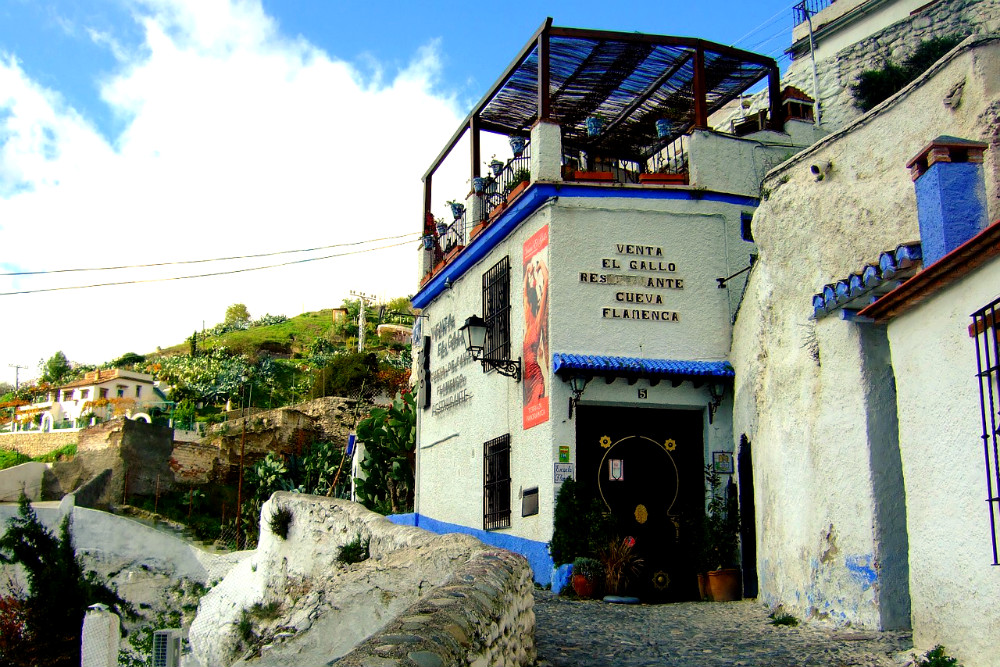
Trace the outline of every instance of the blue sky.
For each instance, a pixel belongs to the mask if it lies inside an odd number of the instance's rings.
[[[791,39],[791,3],[786,0],[702,6],[684,2],[415,3],[305,0],[0,0],[0,308],[25,325],[0,327],[0,380],[13,381],[12,363],[31,368],[61,348],[73,362],[100,363],[129,351],[144,353],[180,342],[193,330],[220,321],[229,303],[245,302],[254,318],[265,313],[289,315],[336,306],[353,289],[392,298],[416,289],[416,238],[421,220],[421,176],[460,121],[548,15],[557,25],[694,36],[779,56]],[[312,252],[317,261],[271,270],[189,279],[203,272],[252,267],[289,259],[220,262],[202,265],[5,277],[12,270],[46,271],[204,259],[373,241],[388,240],[361,246],[367,252],[345,255],[357,245]],[[435,176],[435,208],[468,191],[466,166],[462,157]],[[484,154],[509,150],[502,140],[493,147],[484,140]],[[105,282],[130,282],[120,286],[66,290]]]
[[[537,3],[533,9],[512,11],[513,3],[434,2],[426,3],[408,1],[263,0],[263,8],[286,38],[304,38],[335,58],[352,62],[368,76],[378,67],[391,72],[407,65],[419,48],[440,39],[441,88],[457,93],[466,106],[479,97],[548,14],[557,25],[692,36],[732,45],[757,27],[761,28],[736,45],[780,58],[789,41],[792,20],[789,0],[765,0],[754,3],[729,2],[712,9],[691,2],[630,2],[624,13],[619,3],[595,0]],[[119,64],[107,42],[94,39],[94,32],[111,36],[122,48],[142,52],[144,35],[135,20],[136,7],[125,0],[4,0],[0,6],[0,52],[16,56],[27,74],[41,84],[60,92],[67,102],[95,123],[106,137],[114,137],[124,125],[100,99],[97,83],[115,71]]]

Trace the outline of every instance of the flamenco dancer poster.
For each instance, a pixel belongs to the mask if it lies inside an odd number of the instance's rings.
[[[527,429],[549,420],[549,356],[548,323],[549,273],[547,262],[548,256],[548,227],[544,226],[523,244],[523,309],[525,320],[525,332],[523,344],[524,375],[522,384],[523,390],[523,428]]]

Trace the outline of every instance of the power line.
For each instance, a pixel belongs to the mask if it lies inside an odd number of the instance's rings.
[[[122,281],[96,284],[48,288],[10,292],[0,292],[0,296],[7,296],[71,290],[123,285],[162,282],[219,276],[269,269],[357,254],[382,250],[397,247],[411,243],[413,238],[402,242],[379,247],[339,253],[322,257],[309,258],[271,265],[185,276],[151,279]],[[409,236],[417,236],[415,233]]]
[[[144,264],[86,268],[58,269],[54,270],[0,273],[0,277],[15,276],[41,275],[63,273],[128,269],[204,263],[275,256],[285,254],[301,253],[340,247],[360,245],[404,238],[413,236],[413,232],[400,235],[347,243],[342,243],[303,249],[288,250],[238,256],[204,259],[175,261]]]
[[[800,3],[796,2],[781,9],[770,18],[756,27],[734,42],[733,41],[732,47],[743,41],[772,23],[782,15],[786,13]]]

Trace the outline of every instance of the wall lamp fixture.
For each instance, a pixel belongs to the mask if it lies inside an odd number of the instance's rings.
[[[708,406],[709,412],[709,419],[710,425],[714,420],[714,416],[723,399],[725,392],[725,384],[721,382],[712,382],[707,385],[711,399]]]
[[[575,375],[569,379],[570,388],[574,395],[569,400],[568,418],[572,420],[574,407],[579,401],[586,386],[590,379],[580,375]]]
[[[471,355],[474,360],[481,361],[485,373],[494,368],[501,375],[514,378],[517,383],[521,378],[521,362],[520,357],[516,360],[494,358],[485,354],[486,324],[483,319],[475,314],[466,319],[465,324],[459,329],[463,333],[466,344],[466,349]]]

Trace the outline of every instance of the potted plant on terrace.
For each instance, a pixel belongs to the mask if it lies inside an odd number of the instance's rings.
[[[461,202],[454,200],[450,200],[446,202],[450,208],[455,220],[457,220],[461,217],[465,210],[465,204]]]
[[[705,466],[705,476],[711,495],[708,503],[705,523],[706,531],[706,549],[709,567],[716,568],[707,572],[708,593],[714,601],[730,601],[740,599],[740,572],[737,561],[739,549],[739,517],[735,489],[731,481],[724,487],[719,473],[710,464]]]

